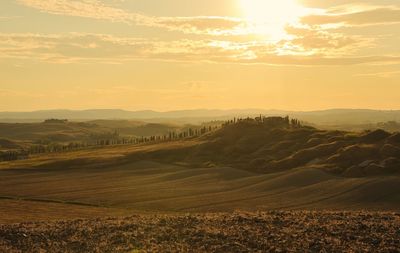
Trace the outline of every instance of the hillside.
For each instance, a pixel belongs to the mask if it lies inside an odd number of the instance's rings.
[[[13,141],[6,139],[0,139],[0,150],[6,150],[21,149],[23,146],[19,143],[15,141]]]
[[[355,210],[365,209],[374,210],[400,210],[399,134],[391,134],[384,131],[375,131],[361,134],[333,131],[324,131],[300,125],[295,121],[290,123],[284,118],[267,118],[262,121],[249,119],[228,123],[222,128],[198,137],[133,145],[118,145],[56,153],[35,155],[27,159],[0,163],[0,197],[3,204],[14,208],[4,208],[6,217],[17,219],[23,210],[15,209],[15,201],[40,203],[44,206],[58,204],[99,208],[121,209],[125,210],[171,212],[219,212],[238,210],[304,209]]]
[[[400,133],[390,133],[383,130],[366,131],[361,133],[356,133],[341,131],[321,130],[307,126],[302,126],[299,121],[289,122],[289,118],[273,117],[265,117],[260,120],[248,118],[235,121],[229,121],[221,128],[214,130],[203,135],[193,135],[181,140],[182,145],[178,145],[174,148],[167,148],[173,139],[159,143],[152,142],[150,146],[146,145],[134,147],[135,152],[129,153],[129,144],[124,150],[121,146],[120,155],[124,157],[109,162],[115,164],[147,160],[151,160],[156,162],[185,164],[192,167],[206,167],[221,166],[232,167],[256,173],[275,173],[298,168],[309,168],[322,170],[332,174],[348,177],[356,177],[398,174],[400,165]],[[75,140],[81,138],[93,138],[97,135],[112,134],[111,130],[129,134],[137,133],[146,134],[153,134],[180,128],[159,124],[142,124],[138,122],[120,121],[97,121],[90,123],[76,123],[72,122],[60,123],[21,124],[12,125],[6,124],[0,125],[0,134],[10,138],[21,139],[30,133],[31,140],[44,140],[58,137],[58,141]],[[1,147],[18,148],[18,143],[5,139],[0,142]],[[95,156],[103,150],[95,150],[91,156]],[[81,160],[81,166],[86,165]],[[145,147],[155,147],[149,149]]]
[[[400,121],[394,121],[390,120],[392,121],[380,122],[376,123],[376,122],[371,123],[357,124],[342,124],[320,125],[315,125],[317,128],[329,130],[334,130],[347,131],[354,132],[373,131],[379,129],[381,129],[392,133],[396,132],[400,132]]]
[[[57,123],[46,123],[0,123],[0,136],[13,140],[19,140],[35,142],[41,141],[42,142],[65,142],[82,140],[89,139],[91,135],[100,134],[110,132],[110,129],[93,124],[87,123],[77,123],[73,122]]]
[[[400,133],[389,133],[381,130],[359,133],[355,133],[340,131],[326,131],[304,126],[295,127],[288,125],[271,126],[270,124],[251,120],[229,125],[213,133],[202,138],[203,143],[192,147],[167,151],[162,150],[142,155],[147,159],[154,159],[167,162],[181,161],[188,164],[205,166],[210,165],[229,166],[257,173],[274,173],[297,168],[313,168],[321,170],[337,175],[348,177],[358,177],[397,174],[400,172]]]

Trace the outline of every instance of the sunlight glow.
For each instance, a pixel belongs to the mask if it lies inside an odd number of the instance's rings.
[[[256,33],[266,35],[268,38],[277,40],[282,39],[285,35],[284,27],[288,24],[296,22],[299,17],[307,14],[307,9],[298,4],[296,0],[238,0],[244,17],[252,24],[252,31]]]

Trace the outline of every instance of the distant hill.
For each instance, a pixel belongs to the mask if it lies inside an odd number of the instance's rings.
[[[98,138],[106,138],[111,134],[118,133],[119,136],[128,136],[132,137],[137,136],[143,136],[164,135],[171,131],[177,131],[186,126],[182,125],[177,125],[149,123],[139,121],[119,120],[99,120],[83,122],[71,122],[53,119],[38,123],[0,123],[0,141],[2,137],[10,141],[3,140],[0,144],[0,147],[5,147],[18,146],[15,144],[10,144],[11,140],[16,141],[41,142],[63,142],[86,141]]]
[[[333,109],[329,110],[318,111],[302,112],[288,112],[288,115],[298,118],[304,121],[311,122],[320,125],[339,125],[370,124],[374,124],[383,122],[394,121],[400,121],[400,110],[379,110],[357,109]]]
[[[96,109],[94,110],[83,110],[79,111],[73,110],[50,110],[26,112],[0,112],[0,119],[9,121],[12,120],[42,120],[50,118],[61,118],[79,120],[117,119],[168,119],[191,118],[210,118],[230,116],[238,114],[241,115],[249,115],[258,114],[264,110],[251,109],[237,110],[188,110],[174,111],[160,112],[148,110],[140,111],[130,111],[115,109]]]
[[[17,142],[6,139],[0,139],[0,151],[3,150],[16,150],[21,148],[21,144],[20,146]]]
[[[0,122],[38,122],[51,118],[56,118],[83,121],[111,119],[116,120],[136,120],[157,123],[173,122],[178,123],[193,123],[197,124],[205,121],[229,119],[235,117],[253,117],[261,114],[269,116],[284,116],[288,115],[304,121],[319,125],[335,125],[372,124],[390,121],[400,121],[400,110],[387,111],[377,110],[351,109],[336,109],[317,111],[301,112],[277,110],[250,109],[216,110],[204,110],[206,109],[171,111],[161,112],[149,110],[139,111],[132,111],[112,109],[97,109],[93,110],[83,110],[79,111],[73,110],[48,110],[28,112],[0,112]]]

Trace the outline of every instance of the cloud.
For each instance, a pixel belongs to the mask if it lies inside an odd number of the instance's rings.
[[[368,8],[364,10],[352,12],[338,13],[328,13],[321,15],[311,15],[305,16],[301,18],[301,23],[313,26],[316,25],[324,25],[341,24],[347,26],[361,26],[383,24],[400,23],[400,9],[394,8],[388,8],[380,7],[373,9]]]
[[[258,63],[267,62],[270,64],[283,65],[309,66],[315,66],[319,65],[328,66],[344,66],[348,65],[369,64],[377,64],[396,63],[400,63],[400,56],[365,56],[343,57],[334,57],[312,56],[282,56],[266,55],[266,56],[258,58]]]
[[[307,15],[300,18],[298,23],[286,26],[285,32],[291,37],[281,43],[285,44],[281,47],[304,56],[311,55],[322,55],[326,57],[333,57],[352,58],[357,55],[361,59],[373,59],[367,55],[363,55],[363,52],[371,51],[378,48],[383,49],[383,45],[378,43],[383,37],[379,36],[371,37],[367,34],[356,34],[354,29],[339,29],[346,27],[357,27],[375,25],[384,25],[400,22],[400,9],[390,6],[385,7],[361,4],[348,4],[346,5],[338,6],[322,11],[317,15]],[[375,50],[378,54],[379,50]]]
[[[203,16],[199,16],[197,17],[168,17],[154,18],[153,25],[166,28],[170,30],[177,30],[181,31],[185,33],[204,34],[217,35],[227,35],[240,34],[244,32],[247,24],[244,20],[236,18],[221,17]]]
[[[25,5],[25,6],[37,9],[44,12],[57,15],[61,15],[81,17],[89,18],[110,20],[116,22],[125,22],[127,23],[132,22],[137,19],[142,18],[140,15],[126,12],[126,11],[108,6],[97,0],[45,0],[47,1],[39,0],[16,0],[21,4]]]
[[[17,0],[21,4],[28,7],[37,9],[43,12],[52,14],[106,20],[134,25],[165,28],[169,30],[178,31],[185,33],[219,35],[225,35],[236,34],[245,30],[241,29],[247,24],[242,20],[237,18],[205,16],[191,17],[154,17],[125,11],[125,10],[109,6],[98,0]]]
[[[302,66],[321,65],[347,65],[371,63],[378,64],[400,62],[400,56],[392,55],[364,56],[347,56],[324,53],[325,49],[311,53],[306,52],[297,52],[292,49],[284,49],[288,42],[283,42],[275,44],[267,44],[263,42],[238,42],[218,40],[190,40],[186,39],[171,41],[151,40],[140,38],[129,38],[98,34],[84,34],[74,33],[66,35],[11,34],[0,34],[0,57],[33,60],[55,63],[123,63],[129,61],[144,59],[168,61],[203,62],[249,64],[296,65]],[[323,48],[328,47],[324,43]],[[297,48],[301,47],[300,43]]]
[[[320,27],[296,26],[288,25],[285,29],[286,33],[290,36],[290,39],[283,40],[280,42],[282,50],[283,50],[292,54],[303,55],[313,55],[338,56],[347,56],[358,53],[360,49],[369,47],[374,45],[375,39],[361,36],[359,35],[349,35],[338,32],[334,32],[329,29],[324,29]]]

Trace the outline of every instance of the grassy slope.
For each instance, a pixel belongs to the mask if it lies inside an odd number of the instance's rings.
[[[400,173],[400,133],[391,134],[381,130],[360,134],[337,131],[323,131],[308,127],[296,128],[272,128],[262,125],[250,123],[240,123],[235,125],[231,125],[203,138],[204,142],[191,148],[180,149],[165,151],[161,150],[146,154],[145,158],[166,162],[182,161],[190,164],[201,165],[214,164],[233,167],[260,173],[274,173],[302,167],[316,167],[334,174],[351,177],[357,177],[387,175]]]

